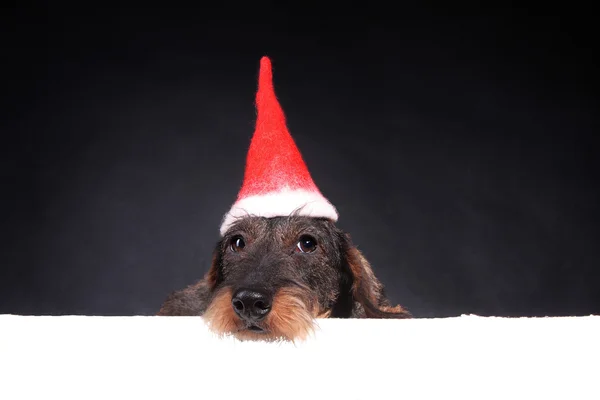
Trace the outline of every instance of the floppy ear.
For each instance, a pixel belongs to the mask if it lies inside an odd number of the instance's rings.
[[[380,281],[375,276],[369,263],[357,248],[353,246],[348,236],[347,245],[345,250],[346,260],[353,280],[351,291],[354,302],[353,314],[358,317],[373,318],[412,318],[410,312],[399,305],[393,307],[385,297],[384,288]]]
[[[202,316],[209,304],[212,293],[220,278],[220,250],[218,245],[213,254],[211,267],[202,280],[181,290],[172,292],[165,301],[157,314],[159,316]]]

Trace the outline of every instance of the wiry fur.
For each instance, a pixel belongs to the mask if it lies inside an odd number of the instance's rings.
[[[237,220],[224,235],[215,248],[211,268],[202,280],[182,290],[174,292],[167,298],[158,314],[165,316],[203,316],[212,330],[220,335],[233,335],[242,340],[293,340],[306,338],[312,331],[315,318],[411,318],[410,313],[401,306],[391,306],[385,295],[383,285],[376,277],[369,263],[353,244],[349,236],[327,219],[292,215],[288,217],[247,217]],[[264,332],[258,333],[248,329],[248,324],[238,317],[232,306],[232,294],[241,287],[257,287],[272,294],[272,307],[269,313],[258,325]],[[309,253],[298,251],[296,246],[300,238],[309,236],[317,242],[316,251]],[[245,242],[244,249],[236,252],[231,249],[232,240],[241,236]]]

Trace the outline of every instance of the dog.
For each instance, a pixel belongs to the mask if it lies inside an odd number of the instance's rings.
[[[157,315],[166,316],[203,316],[211,330],[220,335],[232,335],[241,340],[303,340],[313,331],[315,318],[411,318],[411,313],[400,305],[392,306],[385,296],[384,287],[375,275],[369,263],[353,243],[349,236],[328,219],[292,215],[272,218],[247,216],[234,222],[215,247],[210,268],[204,278],[195,284],[169,295]]]
[[[316,318],[410,318],[411,314],[401,306],[392,306],[385,296],[383,285],[376,277],[369,263],[352,242],[351,237],[337,227],[338,212],[317,187],[287,127],[285,116],[274,92],[271,63],[268,57],[263,57],[260,64],[259,83],[256,98],[257,120],[247,157],[244,180],[236,201],[223,218],[220,229],[221,238],[214,250],[210,269],[201,281],[169,295],[157,315],[170,316],[203,316],[212,330],[220,335],[232,335],[242,340],[303,340],[314,330]]]

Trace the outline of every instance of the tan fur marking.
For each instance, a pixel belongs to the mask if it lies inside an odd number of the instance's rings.
[[[404,317],[408,317],[410,315],[404,308],[399,305],[394,307],[390,306],[385,298],[382,298],[382,291],[383,287],[380,281],[376,277],[370,264],[358,249],[354,247],[348,250],[347,258],[351,271],[354,276],[354,283],[352,288],[352,292],[355,300],[361,305],[368,318],[372,313],[368,310],[371,306],[382,312],[400,314]]]
[[[315,317],[317,318],[324,319],[329,318],[330,315],[332,311],[331,309],[320,313]]]
[[[219,291],[214,298],[203,317],[211,330],[219,335],[226,335],[238,331],[243,325],[235,313],[231,303],[232,296],[231,289],[225,288]]]
[[[302,340],[306,339],[314,330],[313,319],[313,315],[309,310],[302,298],[302,294],[299,290],[292,288],[283,288],[278,291],[274,298],[272,309],[267,318],[266,326],[274,336],[293,341],[297,339]]]
[[[217,255],[216,251],[213,255],[210,269],[209,270],[205,277],[205,279],[211,289],[213,289],[217,282],[218,269],[216,263]]]
[[[408,311],[399,305],[393,307],[389,306],[384,306],[380,307],[380,310],[385,312],[396,313],[405,313]]]

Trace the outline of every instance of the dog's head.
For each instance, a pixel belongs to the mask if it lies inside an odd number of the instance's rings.
[[[270,218],[246,217],[239,220],[230,227],[219,242],[214,252],[212,265],[205,279],[210,294],[204,317],[213,331],[222,334],[232,334],[240,339],[303,339],[311,332],[315,318],[335,317],[407,318],[411,315],[399,306],[391,308],[383,293],[383,288],[366,260],[352,244],[350,238],[327,219],[297,216]]]

